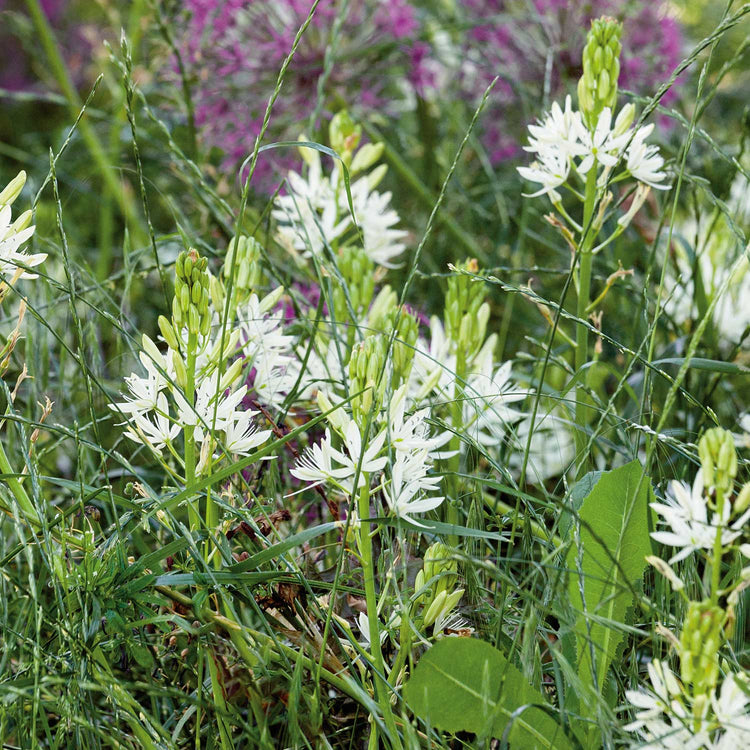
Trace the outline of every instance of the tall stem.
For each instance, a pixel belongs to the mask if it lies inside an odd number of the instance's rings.
[[[390,702],[390,687],[386,679],[385,669],[380,637],[380,626],[377,608],[377,599],[375,587],[375,574],[371,535],[372,524],[364,519],[370,518],[369,481],[368,474],[363,475],[364,484],[359,493],[358,500],[358,510],[360,521],[360,553],[362,562],[371,652],[375,669],[373,677],[376,698],[379,704],[390,735],[392,747],[401,749],[401,744]],[[371,731],[376,732],[376,727],[374,723]]]
[[[28,494],[19,479],[12,475],[16,473],[11,466],[3,447],[1,440],[0,443],[0,471],[5,475],[5,481],[13,494],[22,510],[32,521],[39,521],[39,516]]]
[[[457,353],[453,400],[451,407],[451,420],[454,432],[449,444],[449,451],[456,453],[448,459],[448,479],[450,491],[449,501],[446,505],[446,521],[450,524],[458,526],[460,524],[459,501],[460,488],[459,483],[459,475],[461,467],[461,446],[460,435],[463,424],[463,402],[464,396],[463,385],[466,369],[466,359],[465,354],[460,347]],[[449,545],[456,547],[459,538],[452,534],[448,536]]]
[[[197,337],[196,333],[189,333],[187,348],[186,381],[185,397],[189,407],[194,407],[195,395],[195,376]],[[185,453],[185,481],[186,487],[190,487],[195,481],[195,442],[194,435],[195,425],[185,425],[184,429]],[[191,531],[197,531],[200,527],[200,516],[194,500],[190,498],[188,505]]]
[[[722,541],[723,529],[722,521],[723,517],[725,498],[725,494],[722,489],[716,488],[716,508],[717,518],[719,519],[713,547],[712,560],[712,571],[710,600],[712,605],[718,604],[721,564],[723,549]]]
[[[576,432],[576,451],[578,463],[577,477],[579,478],[585,473],[588,463],[585,453],[587,443],[586,434],[587,417],[586,394],[586,377],[583,372],[588,362],[588,328],[586,324],[587,312],[589,306],[593,255],[592,250],[596,237],[593,221],[596,193],[597,165],[593,165],[587,174],[583,222],[584,232],[579,250],[580,261],[579,270],[579,284],[577,304],[577,317],[579,321],[576,326],[575,370],[577,379],[575,412]]]

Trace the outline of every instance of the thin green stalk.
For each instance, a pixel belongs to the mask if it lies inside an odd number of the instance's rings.
[[[465,353],[459,348],[456,359],[456,367],[453,400],[451,406],[451,420],[454,433],[449,444],[449,451],[456,453],[447,460],[449,495],[449,501],[446,505],[446,522],[456,526],[460,525],[459,502],[460,485],[459,476],[461,468],[461,435],[463,428],[463,412],[464,392],[462,387],[464,382],[466,367],[466,360]],[[454,533],[448,536],[448,544],[455,548],[458,544],[458,538]]]
[[[37,512],[28,494],[19,479],[13,475],[16,473],[11,466],[3,447],[2,441],[0,441],[0,472],[6,475],[4,479],[17,501],[23,512],[35,521],[40,520]]]
[[[577,316],[579,320],[576,325],[575,371],[578,382],[576,392],[575,418],[576,426],[576,451],[578,463],[578,478],[585,472],[588,462],[585,455],[586,443],[587,408],[586,403],[586,380],[584,370],[588,362],[588,327],[585,322],[588,316],[593,256],[592,249],[596,235],[593,226],[593,218],[596,195],[596,169],[593,165],[587,174],[583,221],[584,233],[579,251],[579,283],[577,305]]]
[[[712,571],[710,601],[713,607],[718,603],[720,579],[721,563],[723,550],[722,539],[724,528],[720,520],[717,529],[713,547],[712,560]],[[716,511],[718,519],[722,519],[724,510],[725,498],[725,494],[723,489],[716,487]]]
[[[402,748],[390,702],[390,687],[386,679],[384,661],[382,653],[380,637],[380,627],[375,586],[375,573],[372,546],[372,524],[364,519],[370,518],[369,476],[364,474],[363,479],[364,483],[358,497],[358,509],[360,520],[360,552],[362,563],[367,610],[371,652],[374,666],[373,682],[375,687],[375,696],[380,708],[394,748]],[[372,725],[372,733],[377,732],[376,724]]]
[[[185,398],[190,407],[194,407],[195,387],[195,376],[197,335],[192,332],[188,334],[187,353]],[[185,425],[184,429],[185,475],[185,487],[189,487],[195,482],[195,442],[194,435],[195,425]],[[196,532],[200,527],[200,514],[191,498],[188,503],[191,530]]]

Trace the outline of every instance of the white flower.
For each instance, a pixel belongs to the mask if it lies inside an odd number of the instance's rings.
[[[304,258],[320,254],[326,243],[330,243],[343,234],[350,225],[350,217],[344,213],[342,217],[337,204],[335,193],[327,177],[322,176],[320,169],[320,159],[316,152],[316,158],[310,160],[307,180],[295,172],[289,172],[287,178],[289,195],[277,196],[272,214],[279,223],[279,239],[289,247],[302,252]]]
[[[110,403],[110,409],[126,414],[143,414],[156,408],[158,395],[168,384],[174,375],[172,364],[172,353],[170,349],[166,357],[162,357],[156,362],[144,351],[140,352],[139,357],[147,373],[144,378],[133,373],[125,378],[126,383],[131,395],[127,396],[125,401]]]
[[[720,346],[725,350],[740,341],[746,328],[750,325],[750,305],[745,303],[750,297],[750,264],[744,257],[735,270],[735,237],[725,216],[713,211],[704,211],[697,217],[681,221],[673,230],[673,239],[667,252],[665,231],[663,251],[669,253],[668,275],[665,284],[665,311],[679,325],[700,318],[696,302],[696,281],[699,276],[707,301],[713,300],[726,283],[725,294],[715,301],[712,319]],[[729,210],[735,213],[738,209],[736,203],[730,201]]]
[[[410,453],[419,450],[426,450],[430,452],[442,446],[451,439],[451,432],[445,431],[434,437],[429,436],[430,429],[426,420],[429,414],[429,409],[423,409],[407,417],[405,415],[407,390],[407,386],[402,386],[393,396],[389,409],[389,417],[388,434],[390,446],[397,451]]]
[[[570,160],[564,150],[553,145],[538,152],[538,158],[528,167],[518,167],[517,170],[522,177],[532,182],[540,183],[542,187],[536,192],[529,194],[524,193],[524,197],[536,197],[548,193],[553,203],[559,202],[560,196],[556,189],[564,184],[568,177],[570,166]]]
[[[309,446],[295,466],[289,471],[293,476],[302,481],[311,483],[315,486],[324,482],[331,482],[337,485],[351,475],[349,466],[341,467],[334,467],[333,462],[339,454],[332,449],[330,431],[326,429],[324,438],[320,443]]]
[[[390,207],[391,192],[381,193],[370,190],[368,176],[364,176],[355,182],[351,187],[352,201],[355,217],[361,229],[363,237],[363,248],[366,254],[374,263],[386,267],[392,267],[391,260],[403,252],[406,246],[400,241],[408,235],[407,231],[392,228],[401,220],[396,211]],[[346,214],[349,210],[346,193],[342,192],[340,209]]]
[[[30,226],[18,232],[15,231],[11,222],[11,205],[5,205],[0,210],[0,280],[5,280],[7,276],[33,280],[37,275],[25,271],[21,272],[19,263],[30,268],[40,264],[47,258],[47,254],[34,254],[30,255],[19,251],[19,247],[35,233],[35,226]]]
[[[334,449],[332,453],[338,462],[349,468],[349,478],[353,478],[359,470],[358,487],[362,487],[364,483],[364,476],[375,473],[383,469],[387,462],[387,457],[377,457],[384,445],[386,434],[384,430],[371,441],[363,452],[362,440],[358,425],[353,420],[348,423],[344,436],[344,442],[348,455]]]
[[[156,411],[153,422],[142,413],[133,413],[127,423],[127,428],[124,434],[131,439],[148,446],[156,453],[161,455],[161,450],[166,444],[175,440],[180,433],[181,429],[180,425],[173,422],[169,416],[169,406],[165,394],[161,392],[157,398]]]
[[[563,111],[557,102],[553,103],[550,112],[545,115],[542,121],[536,124],[529,125],[530,143],[523,149],[533,153],[539,153],[551,147],[558,150],[561,155],[569,158],[583,155],[587,152],[580,140],[581,134],[584,129],[580,113],[572,110],[571,96],[567,95],[565,102],[565,110]]]
[[[444,496],[423,496],[423,492],[435,490],[441,479],[441,476],[428,476],[429,465],[427,449],[410,453],[398,452],[392,465],[390,483],[384,490],[383,494],[387,504],[394,514],[418,526],[423,526],[413,519],[411,515],[424,513],[437,508],[444,500]]]
[[[735,445],[739,448],[746,448],[750,447],[750,413],[745,413],[740,416],[738,420],[738,425],[743,432],[734,435]]]
[[[647,741],[633,746],[645,750],[698,750],[705,747],[711,740],[705,729],[695,734],[691,729],[690,717],[685,707],[683,692],[679,682],[667,665],[658,660],[654,660],[647,665],[651,686],[649,690],[626,690],[626,697],[636,710],[635,720],[624,727],[626,731],[636,732]]]
[[[358,627],[363,637],[362,646],[366,648],[369,648],[371,644],[371,638],[369,624],[369,619],[367,614],[363,612],[358,613],[357,623]],[[388,631],[382,626],[379,630],[379,639],[382,645],[388,635]]]
[[[453,345],[451,341],[446,335],[441,321],[436,315],[430,319],[430,338],[429,342],[422,338],[417,341],[412,368],[409,380],[409,397],[412,402],[418,403],[434,392],[442,394],[447,398],[453,398],[452,388],[455,378],[456,358],[452,350]]]
[[[634,178],[654,188],[665,190],[670,188],[662,183],[666,176],[662,169],[665,160],[660,156],[658,147],[654,145],[646,145],[645,140],[653,130],[653,123],[638,129],[633,137],[627,149],[627,169]]]
[[[526,474],[531,482],[542,483],[548,479],[562,475],[570,469],[575,459],[576,452],[574,434],[567,421],[554,412],[537,416],[531,441]],[[528,417],[522,420],[515,429],[515,449],[511,454],[509,464],[517,471],[521,468],[532,420]]]
[[[486,446],[499,446],[504,439],[508,426],[520,420],[523,414],[508,406],[526,398],[527,394],[514,388],[511,378],[511,363],[505,363],[493,372],[492,352],[496,340],[492,337],[487,342],[490,346],[485,345],[474,360],[472,367],[473,371],[468,374],[463,411],[465,430],[480,444]]]
[[[723,747],[750,747],[750,714],[747,707],[750,701],[748,681],[739,675],[730,674],[724,679],[718,696],[713,695],[711,701],[713,710],[717,720],[726,731],[722,738]],[[731,744],[730,740],[736,744]]]
[[[712,549],[719,525],[723,528],[721,539],[723,545],[728,545],[739,536],[741,532],[726,528],[731,512],[731,505],[728,501],[724,503],[723,519],[719,520],[715,512],[710,524],[708,520],[708,509],[702,473],[699,469],[692,488],[685,483],[678,481],[671,481],[666,503],[651,503],[651,508],[657,512],[669,526],[669,530],[653,532],[651,536],[655,540],[669,546],[683,548],[669,560],[670,564],[686,558],[695,550]],[[733,526],[741,527],[740,523],[736,522]],[[737,521],[746,521],[744,516]]]
[[[581,139],[586,149],[586,155],[578,166],[578,171],[582,174],[586,174],[597,162],[606,167],[614,167],[619,160],[623,149],[629,138],[629,133],[619,134],[611,129],[612,114],[610,109],[605,107],[600,114],[593,133],[584,127],[581,132]]]
[[[234,412],[224,424],[225,440],[225,445],[228,452],[243,455],[248,455],[254,449],[266,441],[271,434],[272,430],[258,430],[252,419],[257,413],[249,410],[244,412]]]
[[[293,340],[292,336],[284,334],[282,324],[282,318],[279,314],[271,315],[264,302],[268,299],[260,300],[257,294],[253,293],[244,305],[237,311],[239,328],[241,335],[240,344],[246,357],[253,363],[257,357],[268,356],[274,353],[281,353],[286,354],[290,352]],[[272,293],[272,299],[278,298],[276,294]]]

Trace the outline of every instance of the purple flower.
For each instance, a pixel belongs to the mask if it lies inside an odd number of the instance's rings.
[[[223,151],[222,167],[234,170],[251,152],[283,61],[291,50],[296,33],[306,19],[312,4],[311,0],[187,0],[183,5],[185,16],[175,20],[175,27],[183,30],[178,43],[192,82],[195,118],[202,146]],[[410,40],[419,28],[416,15],[408,0],[350,0],[334,43],[332,36],[342,5],[334,0],[322,0],[298,47],[273,111],[266,141],[294,140],[309,128],[309,119],[315,111],[319,86],[325,79],[319,123],[327,121],[343,99],[355,116],[363,110],[387,110],[388,103],[402,94],[394,83],[407,77],[411,65]],[[280,149],[261,154],[252,185],[260,191],[272,192],[297,158],[296,151]],[[335,50],[328,76],[323,80],[327,49]]]
[[[457,79],[463,95],[474,105],[494,76],[500,76],[483,117],[484,128],[482,139],[492,162],[497,164],[520,152],[521,133],[536,111],[524,113],[522,105],[525,97],[537,104],[545,92],[552,99],[558,99],[576,83],[581,71],[581,54],[591,20],[606,13],[624,22],[620,87],[650,97],[669,76],[682,58],[682,35],[678,22],[666,15],[666,2],[633,2],[629,0],[535,0],[525,14],[507,0],[464,0],[462,20],[469,28],[463,48],[463,63]],[[661,100],[662,105],[670,105],[679,96],[674,86]]]

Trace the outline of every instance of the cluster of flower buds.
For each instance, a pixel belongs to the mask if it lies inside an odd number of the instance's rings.
[[[207,269],[207,259],[200,256],[194,248],[188,252],[183,251],[178,257],[175,266],[176,277],[175,284],[175,293],[172,307],[174,327],[179,330],[186,326],[190,334],[208,336],[211,320],[209,309],[210,294],[209,287],[209,275]]]
[[[402,308],[393,311],[390,317],[389,326],[391,334],[395,329],[395,337],[392,349],[391,359],[393,368],[392,383],[394,390],[398,389],[402,384],[408,381],[414,359],[415,348],[418,336],[418,322],[414,315]]]
[[[451,548],[437,541],[429,547],[425,554],[423,567],[417,574],[415,582],[415,591],[418,595],[416,601],[422,605],[422,617],[424,626],[429,627],[437,622],[444,621],[448,615],[457,605],[464,593],[464,589],[455,589],[458,578],[456,560],[451,558]]]
[[[484,342],[490,311],[489,305],[485,302],[486,288],[484,284],[463,273],[457,273],[449,278],[445,307],[445,321],[446,335],[452,340],[468,360],[480,349]],[[462,270],[475,275],[480,272],[476,259],[468,259],[456,268]]]
[[[384,336],[380,334],[375,334],[367,337],[353,347],[349,363],[349,383],[350,395],[355,396],[352,400],[352,411],[356,421],[361,425],[365,424],[369,414],[373,416],[380,410],[387,380],[384,374],[387,360],[386,353],[387,342]]]
[[[701,437],[698,447],[704,481],[707,488],[714,488],[725,495],[731,492],[737,472],[737,458],[733,435],[730,431],[718,427],[710,429]]]
[[[247,300],[260,284],[262,276],[261,265],[261,247],[256,238],[241,236],[232,238],[228,246],[222,273],[225,286],[229,281],[231,275],[234,279],[232,285],[234,299],[238,305]],[[224,295],[218,279],[211,278],[211,293],[215,308],[219,310],[223,308]]]
[[[680,638],[679,651],[680,655],[681,677],[685,685],[692,685],[694,704],[697,708],[701,708],[701,702],[706,700],[716,687],[719,671],[718,651],[724,639],[723,629],[726,623],[726,612],[719,606],[708,600],[702,601],[691,601]]]
[[[351,164],[353,154],[360,142],[362,129],[360,125],[354,123],[347,110],[342,110],[333,117],[329,125],[329,142],[331,146],[342,158],[347,167]]]
[[[620,61],[622,24],[611,17],[603,16],[593,21],[583,53],[583,74],[578,83],[578,95],[579,107],[589,128],[595,128],[600,114],[605,107],[614,110],[617,99],[617,86],[620,69]]]
[[[364,310],[365,312],[370,305],[374,292],[374,263],[366,254],[363,249],[352,245],[348,245],[340,250],[337,262],[343,283],[336,284],[333,294],[333,304],[337,320],[346,320],[350,319],[349,306],[358,320]],[[350,343],[354,341],[355,328],[351,325],[348,337]]]

